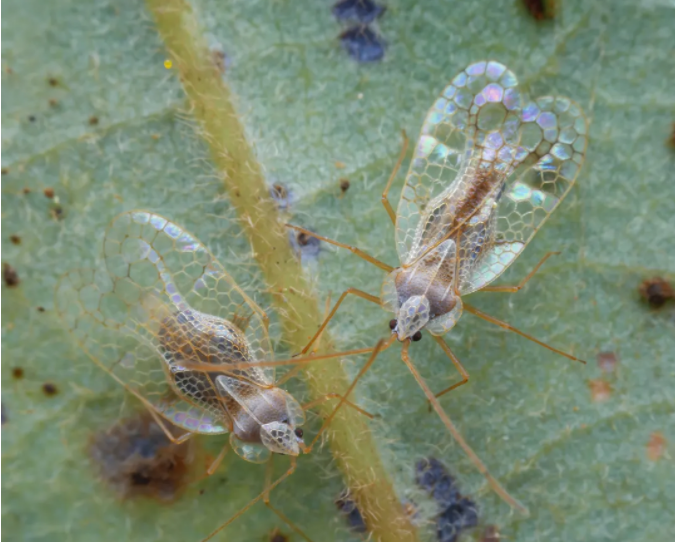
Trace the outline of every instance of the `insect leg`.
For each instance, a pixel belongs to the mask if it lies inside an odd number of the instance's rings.
[[[449,392],[465,384],[469,381],[469,375],[468,373],[459,360],[450,349],[441,336],[433,336],[434,340],[439,344],[445,353],[451,360],[462,377],[462,381],[456,383],[443,390],[435,395],[437,399]]]
[[[486,286],[479,290],[485,292],[502,292],[513,293],[517,292],[524,287],[527,282],[536,274],[539,269],[546,261],[550,257],[554,255],[559,255],[560,251],[554,251],[550,252],[547,252],[539,262],[519,284],[514,286]]]
[[[265,361],[267,360],[243,362],[228,364],[225,371],[222,365],[218,365],[203,363],[183,363],[182,368],[210,373],[231,372],[238,369],[245,369],[253,367],[273,367],[295,365],[305,365],[316,361],[328,359],[335,359],[347,356],[373,352],[374,347],[370,347],[339,352],[333,352],[326,354],[315,355],[313,354],[301,357],[295,357],[283,360]],[[275,387],[289,379],[286,374],[284,377],[275,383]]]
[[[388,193],[405,157],[408,149],[409,141],[405,130],[402,130],[403,141],[400,153],[396,164],[388,180],[386,187],[382,194],[382,202],[393,224],[396,225],[396,214],[391,205],[388,199]]]
[[[355,409],[355,410],[369,418],[374,420],[375,416],[374,415],[357,406],[357,405],[348,400],[342,395],[334,393],[330,393],[323,396],[312,401],[302,405],[303,410],[307,410],[313,407],[332,399],[342,399],[345,405]]]
[[[296,462],[295,457],[291,457],[291,464],[288,470],[274,482],[266,486],[264,490],[236,513],[229,519],[218,527],[200,542],[206,542],[210,540],[215,536],[245,513],[249,509],[260,500],[265,498],[271,491],[294,472],[296,467]]]
[[[229,443],[225,443],[222,448],[218,455],[207,469],[207,476],[210,476],[214,474],[222,462],[226,454],[229,447]]]
[[[278,516],[285,524],[302,538],[308,542],[312,542],[312,540],[298,527],[284,514],[270,503],[269,489],[272,478],[272,470],[274,455],[272,455],[267,464],[265,482],[265,490],[267,491],[263,499],[264,504]]]
[[[360,249],[319,235],[304,228],[286,223],[287,228],[299,231],[305,234],[333,245],[346,249],[365,260],[378,267],[388,272],[392,271],[394,268],[380,261],[369,255]]]
[[[310,453],[313,447],[326,429],[337,413],[340,408],[346,403],[348,397],[353,390],[360,379],[370,368],[380,352],[384,350],[390,346],[397,337],[393,334],[390,339],[386,340],[381,339],[377,344],[370,357],[361,369],[352,382],[345,393],[342,396],[338,404],[328,417],[327,417],[312,441],[308,446],[303,447],[303,453]]]
[[[530,335],[523,332],[507,323],[493,317],[485,313],[466,303],[463,304],[465,310],[481,318],[502,328],[513,332],[531,341],[571,360],[586,364],[586,361],[564,352],[549,345],[537,339]]]
[[[528,510],[510,495],[502,485],[489,473],[488,469],[464,439],[443,409],[433,393],[421,376],[411,361],[408,353],[408,349],[410,344],[409,340],[403,344],[401,355],[403,361],[406,365],[421,388],[434,409],[450,433],[479,471],[486,479],[495,492],[506,502],[526,515],[529,515]]]
[[[149,412],[155,422],[162,430],[171,443],[175,445],[181,444],[185,442],[195,434],[190,432],[186,432],[178,437],[175,437],[166,425],[164,419],[156,412],[154,407],[139,395],[134,392],[132,392],[142,403]]]
[[[352,294],[372,302],[379,305],[380,303],[380,298],[369,294],[355,288],[349,288],[345,291],[344,291],[331,311],[315,335],[311,339],[307,345],[302,349],[301,353],[304,354],[310,349],[313,343],[317,340],[337,311],[339,307],[347,295]]]

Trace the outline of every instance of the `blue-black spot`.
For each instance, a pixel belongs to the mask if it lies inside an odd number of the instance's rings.
[[[348,490],[344,490],[335,501],[335,503],[338,509],[345,518],[349,528],[352,532],[359,533],[365,533],[368,531],[367,526],[360,511],[357,506],[356,502],[351,499]]]
[[[437,541],[442,542],[456,542],[460,533],[466,529],[474,527],[478,524],[478,513],[476,503],[469,498],[460,494],[455,479],[449,473],[443,464],[435,458],[431,457],[420,460],[416,465],[416,484],[424,490],[437,502],[439,512],[436,517]]]
[[[349,55],[355,60],[361,63],[377,62],[381,60],[384,56],[386,45],[382,37],[374,31],[369,26],[356,26],[348,29],[340,35],[342,45]]]
[[[354,22],[364,24],[370,23],[381,16],[386,9],[386,6],[379,5],[371,0],[342,0],[333,5],[332,12],[338,21],[347,22]]]

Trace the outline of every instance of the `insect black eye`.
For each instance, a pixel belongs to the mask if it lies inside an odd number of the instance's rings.
[[[397,325],[397,321],[396,319],[392,319],[391,321],[390,319],[389,326],[391,330],[393,330],[395,329]]]
[[[295,432],[296,437],[302,439],[304,434],[304,432],[302,428],[297,428],[296,427]]]
[[[412,341],[415,342],[419,341],[422,339],[422,335],[421,331],[417,331],[411,338]]]

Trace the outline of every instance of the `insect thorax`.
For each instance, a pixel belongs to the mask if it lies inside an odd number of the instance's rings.
[[[394,279],[394,283],[397,295],[397,300],[399,308],[408,299],[413,296],[425,296],[430,302],[430,318],[438,317],[452,310],[457,302],[454,290],[454,283],[456,259],[453,240],[440,245],[411,267],[398,269]]]

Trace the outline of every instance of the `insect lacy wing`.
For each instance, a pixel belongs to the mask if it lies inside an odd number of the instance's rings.
[[[523,106],[520,145],[517,153],[519,160],[518,166],[509,176],[486,228],[491,230],[491,240],[478,254],[471,243],[461,243],[460,256],[461,262],[472,262],[461,266],[463,275],[460,279],[460,294],[465,295],[478,290],[489,284],[502,274],[519,255],[545,221],[571,189],[583,164],[587,142],[587,121],[581,108],[569,99],[561,97],[541,97]]]
[[[188,431],[209,434],[226,433],[229,429],[229,420],[222,411],[188,402],[177,396],[167,378],[153,330],[149,325],[129,318],[135,307],[129,305],[129,292],[121,293],[106,272],[89,269],[72,270],[61,277],[56,287],[55,303],[60,319],[78,344],[94,362],[132,393],[143,398],[161,415],[176,425]]]
[[[146,306],[154,304],[153,298],[174,311],[194,310],[202,313],[203,323],[213,329],[218,326],[218,318],[234,324],[244,332],[249,353],[242,353],[248,360],[271,361],[273,356],[267,329],[267,317],[260,307],[242,291],[213,255],[198,239],[181,227],[159,215],[144,211],[132,211],[118,216],[107,229],[104,248],[106,266],[115,286],[115,290],[129,307],[139,307],[147,312]],[[239,372],[251,380],[265,384],[274,383],[274,368],[253,367]]]
[[[507,175],[513,166],[519,136],[521,96],[515,75],[502,64],[492,61],[473,63],[457,75],[436,100],[426,116],[401,195],[397,212],[396,231],[396,242],[400,260],[404,266],[409,265],[447,238],[450,227],[456,219],[457,210],[453,204],[469,188],[472,172],[488,163],[498,175]]]

